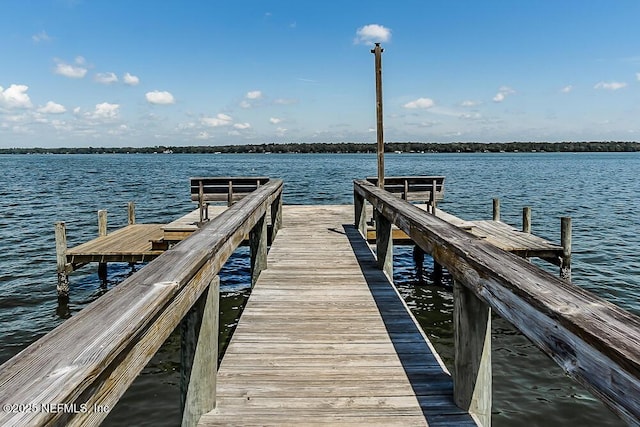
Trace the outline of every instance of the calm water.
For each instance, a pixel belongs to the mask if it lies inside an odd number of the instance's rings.
[[[88,266],[71,275],[71,301],[62,311],[57,304],[53,222],[65,220],[71,247],[97,235],[96,210],[108,209],[110,230],[126,224],[126,203],[136,201],[138,222],[167,222],[195,208],[189,201],[188,177],[199,175],[263,175],[285,179],[285,204],[346,204],[352,202],[352,180],[376,174],[375,155],[85,155],[0,156],[0,363],[5,361],[103,294],[95,266]],[[636,177],[640,168],[640,153],[618,154],[523,153],[519,154],[387,154],[386,175],[446,174],[446,193],[442,208],[465,219],[491,219],[491,198],[502,198],[502,220],[520,227],[522,206],[532,206],[534,233],[558,242],[560,216],[573,217],[573,282],[634,313],[640,315],[640,219],[640,183]],[[493,319],[494,425],[623,425],[620,421],[583,389],[564,376],[560,369],[501,319]],[[105,425],[140,425],[166,426],[179,425],[179,336],[172,335],[109,416]],[[452,359],[452,296],[450,290],[430,285],[417,287],[410,249],[396,248],[394,280],[448,365]],[[221,275],[223,340],[232,328],[249,286],[247,252],[241,248],[232,258]],[[108,290],[131,274],[127,265],[110,265]]]

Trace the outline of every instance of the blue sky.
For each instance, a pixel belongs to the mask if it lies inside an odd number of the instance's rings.
[[[0,0],[0,147],[211,145],[275,142],[375,142],[375,85],[371,42],[380,41],[383,47],[384,120],[386,141],[481,141],[640,140],[640,3],[636,0],[493,0],[321,1],[238,1]]]

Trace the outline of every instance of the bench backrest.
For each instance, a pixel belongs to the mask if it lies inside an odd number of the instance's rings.
[[[444,176],[389,176],[384,178],[384,189],[408,201],[438,202],[443,200],[444,196]],[[368,177],[366,180],[376,185],[378,181],[377,177]],[[435,187],[435,199],[431,196],[434,192]]]
[[[192,177],[190,180],[190,186],[191,200],[201,203],[212,201],[226,202],[230,205],[244,197],[269,181],[269,177]]]

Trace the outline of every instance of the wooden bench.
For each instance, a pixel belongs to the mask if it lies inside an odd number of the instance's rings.
[[[430,212],[434,212],[438,202],[442,201],[444,197],[444,176],[390,176],[384,178],[384,189],[389,192],[409,202],[413,201],[426,202],[429,206]],[[377,177],[368,177],[367,180],[376,186],[378,181]]]
[[[208,220],[208,202],[226,202],[228,207],[229,206],[246,196],[255,190],[260,186],[265,184],[270,181],[268,177],[192,177],[190,180],[190,188],[191,200],[198,202],[200,214],[200,222]]]

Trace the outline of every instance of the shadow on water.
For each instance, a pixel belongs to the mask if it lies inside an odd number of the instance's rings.
[[[347,237],[358,260],[360,267],[381,315],[387,331],[409,381],[420,404],[425,417],[430,424],[438,420],[443,421],[446,414],[446,421],[455,421],[457,425],[476,425],[469,414],[455,406],[452,396],[453,386],[451,377],[443,371],[439,361],[432,348],[425,340],[421,331],[409,314],[403,301],[383,272],[377,268],[377,263],[367,243],[353,225],[343,225]]]

